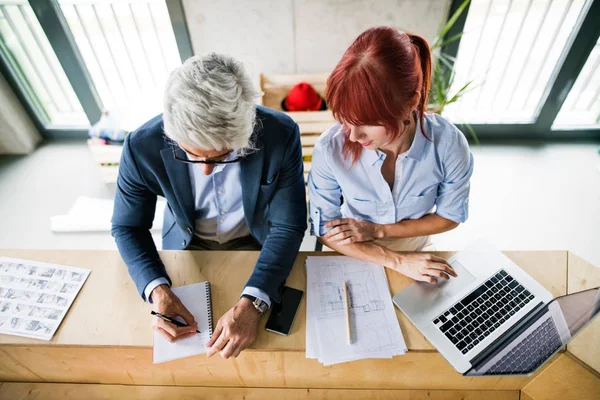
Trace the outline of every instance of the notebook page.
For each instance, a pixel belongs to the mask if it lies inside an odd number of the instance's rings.
[[[212,312],[210,302],[210,286],[208,282],[199,283],[171,289],[179,298],[194,317],[198,325],[198,329],[201,333],[188,338],[171,343],[158,332],[154,331],[154,340],[153,363],[159,363],[192,356],[207,353],[206,344],[209,340],[212,334]]]

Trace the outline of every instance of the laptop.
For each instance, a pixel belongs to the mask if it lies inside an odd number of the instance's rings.
[[[499,251],[481,243],[451,257],[448,261],[457,272],[458,277],[435,284],[416,282],[394,296],[393,301],[458,372],[466,376],[511,375],[531,375],[564,346],[600,312],[600,287],[556,298],[523,270]]]

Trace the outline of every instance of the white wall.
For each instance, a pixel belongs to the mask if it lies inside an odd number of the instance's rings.
[[[0,73],[0,154],[24,154],[29,153],[34,150],[37,144],[41,141],[41,137],[27,113],[8,84],[4,77]]]
[[[450,0],[234,0],[208,1],[204,0],[184,0],[184,9],[195,55],[213,51],[227,53],[247,63],[251,74],[267,73],[274,74],[328,72],[333,69],[350,43],[363,31],[372,26],[387,25],[424,36],[429,42],[433,39],[440,24],[447,16]]]

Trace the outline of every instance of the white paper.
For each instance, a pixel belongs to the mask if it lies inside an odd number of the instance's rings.
[[[0,257],[0,333],[46,340],[50,340],[56,331],[90,273],[90,269],[85,269],[4,257]]]
[[[357,260],[349,257],[308,257],[306,263],[308,283],[307,288],[307,323],[306,356],[310,358],[317,358],[325,365],[368,358],[387,358],[406,353],[406,347],[391,299],[386,275],[382,266]],[[350,324],[352,335],[352,343],[348,344],[343,286],[345,281],[347,283],[350,300]]]
[[[313,290],[307,290],[306,296],[307,306],[306,329],[306,333],[305,337],[306,343],[306,357],[309,358],[316,359],[320,353],[318,346],[318,340],[316,337],[317,332],[314,326],[313,322],[313,318],[309,318],[308,311],[308,305],[313,303],[312,297],[315,295]]]
[[[51,230],[55,232],[109,232],[112,226],[111,221],[113,213],[114,203],[114,199],[102,199],[79,196],[67,215],[59,215],[51,217]],[[152,228],[154,230],[162,230],[164,209],[166,202],[159,200],[156,205],[155,216]]]
[[[206,353],[207,351],[206,343],[209,341],[212,334],[212,311],[208,302],[210,291],[208,281],[176,288],[172,288],[173,293],[177,295],[181,301],[194,317],[198,325],[198,329],[201,333],[194,335],[194,336],[171,343],[158,332],[154,331],[154,340],[153,363],[159,363]]]

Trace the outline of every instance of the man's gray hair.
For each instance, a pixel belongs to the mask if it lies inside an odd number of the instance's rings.
[[[253,101],[262,94],[254,86],[242,63],[227,55],[211,53],[203,56],[195,56],[185,61],[183,65],[172,72],[166,84],[164,100],[164,132],[169,139],[188,146],[205,150],[217,150],[230,149],[237,150],[239,155],[244,155],[253,150],[251,139],[255,124],[256,109]]]

